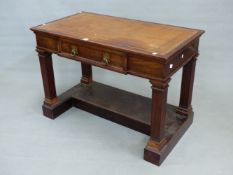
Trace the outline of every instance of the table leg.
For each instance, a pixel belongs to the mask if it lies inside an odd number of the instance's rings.
[[[82,63],[81,64],[82,74],[81,83],[84,84],[88,85],[89,84],[92,82],[92,66],[90,64]]]
[[[152,85],[152,98],[151,119],[151,124],[150,129],[151,127],[150,139],[144,151],[144,159],[155,164],[159,164],[161,163],[159,155],[160,153],[160,149],[164,144],[165,139],[164,134],[165,129],[167,101],[168,83],[171,80],[169,79],[165,81],[151,81]]]
[[[191,113],[193,112],[191,104],[192,98],[193,87],[195,70],[196,61],[196,57],[195,57],[189,61],[183,68],[182,77],[181,89],[180,94],[180,99],[179,106],[176,111],[177,113],[182,115],[187,116]]]
[[[51,53],[49,53],[44,51],[36,50],[38,51],[39,59],[40,63],[41,71],[43,82],[45,97],[44,104],[48,105],[52,105],[58,102],[58,97],[57,99],[55,84],[53,68],[52,58]]]

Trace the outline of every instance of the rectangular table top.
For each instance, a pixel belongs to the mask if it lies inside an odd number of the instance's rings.
[[[156,55],[161,58],[167,59],[172,54],[182,47],[186,45],[194,40],[199,37],[204,31],[196,29],[192,29],[168,25],[142,21],[123,18],[109,16],[86,12],[80,13],[57,20],[32,28],[33,32],[41,32],[51,34],[58,36],[65,36],[74,39],[81,40],[85,40],[88,42],[110,47],[122,50],[149,55]]]

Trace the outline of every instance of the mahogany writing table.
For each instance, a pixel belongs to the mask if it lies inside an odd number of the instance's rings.
[[[52,119],[58,116],[73,106],[84,110],[133,129],[151,136],[144,150],[144,159],[159,166],[191,124],[193,119],[193,112],[191,104],[196,59],[198,55],[198,46],[200,37],[205,31],[199,30],[128,19],[102,15],[91,13],[83,12],[31,28],[36,36],[37,45],[36,49],[39,55],[40,63],[45,95],[43,110],[44,115]],[[129,74],[149,79],[152,86],[152,99],[148,98],[122,90],[93,81],[92,76],[92,65],[125,74]],[[82,74],[81,82],[64,93],[57,97],[52,62],[52,53],[66,58],[81,62]],[[167,100],[168,84],[172,75],[177,72],[181,68],[183,68],[179,107],[167,104]]]

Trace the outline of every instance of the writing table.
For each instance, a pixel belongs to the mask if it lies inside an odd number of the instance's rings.
[[[198,55],[198,46],[200,37],[205,31],[155,23],[109,16],[85,12],[77,14],[31,28],[35,34],[37,44],[36,49],[38,53],[43,81],[45,96],[43,107],[44,116],[54,119],[73,106],[84,110],[143,133],[148,134],[150,138],[144,150],[144,159],[156,165],[160,165],[191,124],[193,120],[193,112],[191,104],[196,60]],[[129,74],[148,79],[152,86],[152,98],[148,98],[122,90],[93,81],[92,74],[92,66],[96,66],[106,69],[124,74]],[[64,93],[58,96],[56,92],[52,60],[51,54],[56,54],[62,57],[81,62],[82,74],[81,82]],[[176,72],[183,67],[179,106],[167,104],[168,85],[172,75]]]

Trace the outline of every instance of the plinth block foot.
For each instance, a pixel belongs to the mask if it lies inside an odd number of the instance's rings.
[[[177,129],[167,129],[164,139],[159,142],[149,139],[149,140],[144,150],[144,160],[145,160],[153,164],[160,166],[167,156],[172,150],[175,146],[176,144],[181,138],[192,123],[193,119],[193,113],[191,113],[187,116],[183,117],[185,119],[180,120],[181,121],[175,124],[178,126],[174,127]],[[177,120],[179,120],[178,118],[176,115]],[[172,128],[172,126],[169,127]]]
[[[72,107],[72,99],[70,98],[66,98],[62,97],[67,94],[65,94],[63,95],[61,95],[61,96],[57,102],[55,104],[51,105],[51,104],[49,105],[45,103],[44,103],[42,107],[43,113],[44,116],[50,118],[50,119],[54,119]]]

